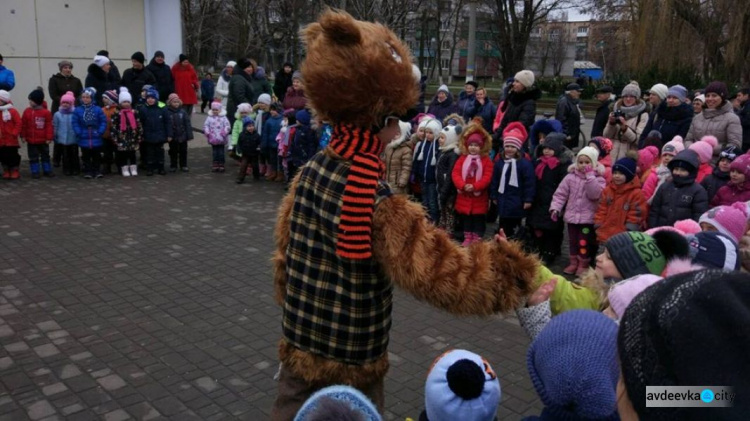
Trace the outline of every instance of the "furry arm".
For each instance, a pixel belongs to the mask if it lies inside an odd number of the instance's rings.
[[[379,262],[384,274],[396,284],[419,299],[457,315],[488,315],[499,312],[507,312],[518,307],[526,296],[532,292],[534,279],[539,262],[533,257],[524,253],[519,244],[514,242],[500,243],[489,241],[474,244],[468,248],[463,248],[449,239],[448,235],[428,222],[422,207],[399,195],[384,200],[376,207],[373,224],[373,256]]]

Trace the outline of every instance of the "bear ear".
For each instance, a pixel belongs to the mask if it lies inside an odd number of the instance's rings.
[[[362,38],[361,32],[355,20],[349,14],[341,12],[336,12],[329,10],[322,15],[319,22],[325,34],[333,43],[344,46],[347,45],[355,45],[360,43]]]

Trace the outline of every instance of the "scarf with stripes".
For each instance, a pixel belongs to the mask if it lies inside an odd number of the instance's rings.
[[[341,124],[334,127],[329,146],[344,159],[352,161],[345,186],[336,247],[336,254],[341,257],[358,260],[369,259],[372,255],[372,226],[376,192],[379,179],[384,172],[384,165],[380,159],[381,141],[371,130]]]

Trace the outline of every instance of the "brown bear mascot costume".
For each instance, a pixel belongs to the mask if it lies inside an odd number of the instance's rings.
[[[530,292],[539,260],[524,253],[516,242],[484,241],[463,249],[429,222],[422,207],[402,195],[392,195],[382,179],[383,165],[379,158],[384,145],[399,132],[397,115],[404,115],[416,102],[418,93],[408,49],[391,31],[380,24],[358,21],[345,13],[328,11],[301,32],[308,52],[301,69],[309,104],[321,118],[334,126],[330,145],[311,159],[299,172],[282,202],[275,231],[276,249],[273,258],[276,302],[283,308],[283,335],[279,351],[281,363],[278,394],[272,410],[272,420],[291,420],[308,397],[320,388],[337,384],[351,385],[367,395],[384,412],[384,379],[389,367],[387,351],[394,285],[432,305],[457,315],[486,315],[514,310]]]

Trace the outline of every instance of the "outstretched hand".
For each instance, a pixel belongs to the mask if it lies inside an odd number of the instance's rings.
[[[556,286],[557,282],[557,278],[552,278],[551,280],[543,284],[533,293],[529,297],[527,301],[527,306],[534,306],[539,304],[549,299]]]
[[[496,242],[501,243],[507,243],[508,241],[506,234],[505,234],[503,229],[501,228],[495,236],[494,238]]]

